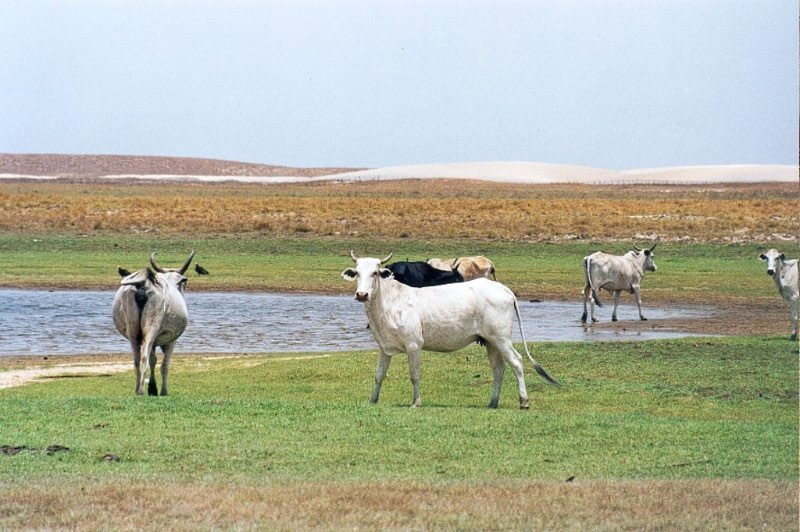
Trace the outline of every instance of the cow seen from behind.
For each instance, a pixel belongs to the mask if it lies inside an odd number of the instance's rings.
[[[187,280],[185,275],[194,255],[193,250],[181,268],[173,269],[162,268],[155,260],[155,253],[151,253],[150,262],[153,269],[149,267],[132,273],[122,268],[118,268],[118,272],[122,277],[120,288],[116,292],[112,307],[112,314],[116,329],[130,342],[132,352],[136,380],[135,393],[141,396],[144,392],[144,382],[148,362],[150,371],[148,386],[148,395],[159,395],[155,377],[156,359],[155,349],[159,346],[163,354],[161,369],[161,396],[168,396],[168,375],[171,356],[177,339],[182,335],[188,322],[188,312],[183,293]]]
[[[583,259],[583,265],[585,285],[583,291],[583,312],[581,322],[587,323],[587,304],[590,304],[591,321],[596,323],[595,310],[595,303],[599,308],[603,306],[598,297],[598,292],[602,289],[613,292],[614,300],[614,308],[612,314],[612,321],[617,321],[617,311],[620,292],[625,291],[635,294],[640,319],[645,320],[641,307],[641,285],[645,272],[657,270],[653,252],[657,245],[658,241],[650,248],[643,250],[634,245],[632,250],[623,255],[612,255],[602,252],[593,253]]]

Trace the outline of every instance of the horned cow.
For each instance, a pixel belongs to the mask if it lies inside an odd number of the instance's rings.
[[[495,267],[491,260],[484,256],[471,256],[467,257],[460,257],[452,259],[447,259],[431,258],[426,262],[437,269],[446,270],[456,269],[466,282],[481,277],[496,279],[495,272]]]
[[[520,408],[527,409],[529,405],[521,357],[512,344],[513,319],[516,313],[526,353],[538,373],[551,384],[559,385],[531,356],[526,342],[516,299],[511,290],[499,283],[487,279],[415,289],[397,282],[390,271],[381,265],[391,258],[359,258],[351,251],[355,267],[345,269],[341,274],[346,280],[358,281],[354,299],[363,303],[372,333],[380,349],[371,401],[377,403],[392,356],[401,353],[407,353],[412,389],[412,407],[420,406],[420,354],[422,350],[449,352],[458,350],[480,339],[485,345],[493,373],[493,386],[489,407],[497,408],[506,363],[511,366],[517,381]]]
[[[646,320],[641,309],[641,284],[645,271],[657,271],[653,251],[658,244],[658,240],[651,248],[642,250],[634,245],[632,250],[621,256],[598,252],[583,258],[583,265],[585,284],[583,291],[583,313],[580,321],[587,322],[587,303],[590,302],[592,322],[596,322],[595,313],[595,305],[603,307],[596,292],[602,289],[613,292],[614,298],[614,307],[612,315],[612,321],[617,321],[617,311],[620,292],[624,290],[635,294],[640,320]]]
[[[184,274],[188,268],[194,255],[193,250],[182,267],[177,269],[166,269],[159,266],[155,259],[155,253],[151,253],[150,262],[153,269],[147,268],[131,273],[122,268],[117,269],[122,277],[120,288],[116,292],[112,307],[112,313],[115,327],[131,344],[136,382],[135,393],[142,396],[147,363],[149,362],[150,374],[148,389],[148,395],[159,395],[155,379],[156,356],[155,349],[160,346],[163,356],[161,371],[161,396],[168,396],[168,375],[171,355],[176,341],[183,333],[188,322],[188,312],[183,293],[187,280]]]
[[[800,279],[798,259],[786,260],[785,254],[771,248],[770,250],[759,256],[760,260],[767,262],[767,274],[772,277],[782,299],[790,303],[791,309],[792,330],[791,339],[798,340],[798,321],[800,321]]]

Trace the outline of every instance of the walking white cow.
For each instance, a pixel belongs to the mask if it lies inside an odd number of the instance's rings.
[[[194,255],[194,250],[180,269],[165,269],[160,267],[155,260],[155,253],[151,254],[150,263],[156,271],[146,268],[125,276],[121,281],[121,286],[116,293],[112,308],[113,320],[118,331],[129,340],[133,354],[133,358],[136,381],[135,393],[142,396],[146,369],[149,360],[150,374],[148,389],[148,395],[159,395],[155,379],[156,356],[155,351],[156,347],[160,347],[163,354],[161,369],[162,382],[161,387],[161,396],[168,395],[168,376],[170,360],[176,341],[182,334],[188,322],[188,313],[183,293],[187,279],[184,275]],[[120,268],[120,274],[129,273]]]
[[[371,402],[376,404],[392,355],[407,353],[413,391],[411,407],[421,405],[419,386],[421,350],[452,352],[477,341],[485,345],[493,373],[493,389],[488,407],[497,409],[505,366],[504,362],[510,365],[517,379],[520,408],[527,409],[529,405],[521,356],[512,345],[513,320],[516,313],[527,355],[540,375],[552,384],[559,385],[530,355],[524,335],[516,299],[511,290],[499,283],[483,278],[467,282],[420,288],[409,287],[394,280],[391,271],[381,266],[391,258],[358,258],[351,250],[351,256],[356,265],[343,271],[342,275],[345,279],[358,282],[354,299],[363,302],[371,331],[380,349]]]
[[[599,308],[603,306],[598,297],[597,293],[601,288],[614,293],[614,307],[612,315],[612,321],[617,321],[617,311],[620,292],[624,290],[635,294],[640,320],[646,320],[642,313],[640,288],[645,271],[657,271],[653,251],[659,242],[656,242],[651,248],[642,250],[634,245],[632,250],[621,256],[607,254],[602,252],[597,252],[583,258],[583,264],[585,283],[583,291],[583,313],[580,321],[587,322],[587,302],[590,302],[592,322],[596,322],[595,313],[595,303]]]
[[[782,299],[790,303],[791,307],[792,331],[791,340],[798,340],[798,322],[800,319],[800,279],[798,259],[790,260],[786,260],[785,255],[774,249],[771,249],[765,253],[759,256],[760,260],[767,262],[767,274],[773,278],[779,293]]]

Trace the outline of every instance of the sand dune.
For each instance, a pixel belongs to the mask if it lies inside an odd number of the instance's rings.
[[[599,184],[632,183],[675,183],[750,182],[787,182],[798,181],[798,167],[787,165],[731,165],[674,167],[617,171],[583,166],[525,162],[476,162],[466,163],[417,165],[391,167],[357,171],[315,178],[316,179],[367,180],[422,178],[457,178],[519,183],[541,184],[564,183]]]
[[[743,182],[798,182],[798,166],[786,165],[717,165],[635,169],[621,171],[573,165],[532,162],[480,162],[423,164],[345,171],[335,168],[311,168],[301,169],[244,163],[228,163],[224,161],[171,158],[156,158],[140,157],[88,159],[77,157],[82,166],[71,163],[68,173],[52,166],[65,162],[50,156],[40,160],[37,156],[17,157],[6,156],[8,165],[0,166],[0,178],[49,179],[63,177],[102,179],[120,179],[191,180],[215,182],[228,180],[271,184],[297,182],[336,181],[340,182],[409,179],[470,179],[510,183],[533,184],[571,183],[584,184],[675,184]]]

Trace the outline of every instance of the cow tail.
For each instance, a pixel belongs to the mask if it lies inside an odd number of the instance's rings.
[[[525,351],[527,356],[533,365],[538,374],[547,381],[556,386],[560,387],[561,385],[548,374],[544,369],[544,368],[537,363],[530,353],[528,347],[527,342],[522,324],[521,316],[516,298],[514,298],[514,307],[518,321],[520,331],[522,338]]]
[[[591,296],[594,302],[597,306],[601,308],[604,306],[600,300],[598,296],[594,286],[592,282],[591,271],[591,257],[586,257],[584,260],[584,268],[586,283],[590,286],[591,292]]]

